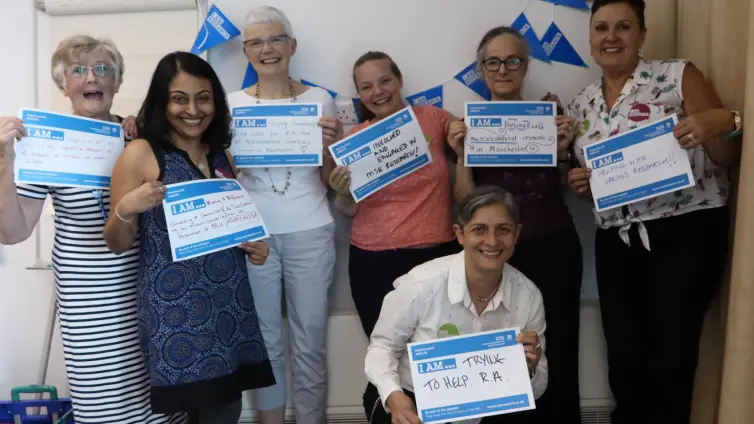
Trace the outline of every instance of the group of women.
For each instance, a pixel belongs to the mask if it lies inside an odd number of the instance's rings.
[[[738,146],[734,136],[741,128],[739,114],[725,110],[713,89],[693,65],[683,60],[645,61],[640,54],[646,35],[643,0],[594,0],[589,31],[591,54],[604,73],[601,79],[583,90],[563,110],[556,95],[545,98],[559,103],[557,168],[473,168],[464,166],[465,122],[434,106],[413,106],[433,157],[433,162],[356,204],[349,192],[349,169],[336,166],[326,148],[344,136],[328,92],[291,79],[288,66],[297,46],[289,20],[277,8],[260,6],[249,13],[244,30],[243,51],[260,78],[254,86],[226,95],[213,68],[197,55],[175,52],[159,61],[138,117],[123,120],[109,111],[124,75],[124,60],[112,42],[74,35],[61,43],[52,58],[52,79],[70,100],[74,115],[122,123],[130,140],[115,167],[110,191],[13,183],[14,141],[23,143],[24,125],[18,118],[0,117],[0,243],[13,244],[28,238],[40,216],[45,198],[50,195],[56,212],[53,257],[66,366],[77,422],[90,423],[213,423],[238,422],[242,391],[255,388],[262,423],[282,423],[287,402],[282,301],[286,302],[292,362],[292,399],[297,423],[325,423],[327,406],[327,294],[335,270],[334,224],[327,198],[327,186],[336,191],[335,208],[352,219],[349,274],[353,299],[366,335],[370,336],[394,281],[422,263],[461,251],[452,229],[452,205],[481,185],[498,185],[515,196],[523,229],[509,262],[538,286],[545,305],[549,383],[530,422],[579,423],[578,351],[579,297],[582,274],[581,246],[563,195],[567,183],[577,195],[590,199],[589,174],[581,148],[602,139],[675,113],[681,118],[673,132],[689,155],[696,186],[597,214],[596,267],[611,386],[616,402],[612,423],[688,423],[702,319],[724,269],[727,249],[728,183],[725,170],[737,161]],[[210,178],[237,178],[252,196],[272,236],[268,239],[177,263],[172,262],[161,203],[168,184]],[[322,102],[324,166],[317,168],[255,168],[239,172],[227,150],[231,143],[230,108],[250,104]],[[476,50],[480,72],[495,101],[519,101],[530,58],[525,39],[514,29],[499,26],[486,33]],[[360,123],[350,133],[363,129],[406,107],[401,92],[403,77],[397,64],[384,52],[367,52],[353,64],[353,81],[360,99]],[[364,395],[367,416],[373,411],[376,388],[370,384]],[[474,293],[489,300],[491,293]]]

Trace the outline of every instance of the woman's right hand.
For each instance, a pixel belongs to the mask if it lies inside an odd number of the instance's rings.
[[[466,123],[460,120],[450,122],[448,129],[447,141],[450,146],[458,157],[461,158],[464,156],[464,149],[465,137],[467,132],[467,128]]]
[[[129,220],[129,218],[145,212],[160,204],[165,199],[166,188],[160,181],[151,181],[143,184],[139,187],[125,195],[116,206],[118,214],[125,220]]]
[[[350,176],[350,171],[347,167],[337,166],[331,173],[329,177],[329,183],[332,188],[339,194],[346,196],[350,196],[350,185],[351,181]]]
[[[386,403],[389,409],[392,420],[392,424],[421,424],[422,422],[419,418],[414,403],[411,398],[401,391],[393,391],[388,397]]]
[[[23,122],[20,118],[14,117],[0,117],[0,154],[6,152],[8,148],[12,148],[15,140],[26,136],[25,128],[23,126]]]
[[[587,198],[591,198],[591,189],[589,180],[591,176],[592,170],[588,168],[574,168],[569,171],[568,176],[568,183],[577,195]]]

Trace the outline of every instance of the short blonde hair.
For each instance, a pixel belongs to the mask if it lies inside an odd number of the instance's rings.
[[[104,52],[107,56],[114,71],[116,92],[118,90],[123,80],[123,76],[125,69],[123,57],[115,45],[110,39],[104,38],[97,39],[87,35],[73,35],[62,40],[58,45],[51,58],[51,74],[54,82],[62,92],[65,88],[65,70],[70,65],[81,55],[97,50]]]
[[[283,26],[285,34],[294,39],[291,22],[280,9],[270,6],[258,6],[250,11],[247,15],[245,21],[245,27],[257,24],[272,22],[280,23]]]

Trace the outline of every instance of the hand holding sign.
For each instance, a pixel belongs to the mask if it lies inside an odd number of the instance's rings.
[[[458,120],[450,123],[449,125],[448,132],[447,141],[459,159],[463,158],[464,154],[464,146],[466,133],[468,129],[464,121]]]
[[[165,199],[165,187],[160,181],[151,181],[143,184],[139,187],[133,190],[124,196],[116,206],[117,211],[121,218],[127,220],[131,217],[138,215],[147,211],[160,204]]]
[[[723,133],[732,131],[733,120],[729,111],[724,109],[715,109],[694,114],[680,119],[678,123],[673,129],[674,136],[678,139],[680,146],[687,150],[719,137]]]
[[[322,128],[323,140],[323,147],[326,148],[343,138],[343,127],[342,123],[338,120],[327,116],[322,116],[317,124]]]
[[[591,198],[591,194],[590,179],[592,170],[588,168],[574,168],[569,171],[568,176],[568,183],[577,195],[589,199]]]
[[[351,184],[350,172],[347,167],[337,166],[331,173],[329,178],[329,182],[332,188],[339,194],[346,196],[350,196],[350,182]]]
[[[245,242],[241,243],[238,247],[246,252],[249,262],[255,265],[263,265],[266,261],[269,256],[270,250],[268,244],[262,241],[256,241],[254,242]]]
[[[393,391],[388,397],[386,402],[391,414],[393,423],[400,424],[421,424],[421,421],[418,416],[414,402],[411,398],[401,391]]]
[[[2,117],[0,120],[0,155],[4,154],[8,148],[12,149],[14,141],[23,137],[26,135],[25,129],[23,126],[23,122],[20,118],[14,117]]]
[[[517,335],[516,341],[524,346],[524,350],[528,367],[530,372],[534,370],[538,364],[541,356],[542,350],[540,344],[539,337],[536,332],[522,332]]]

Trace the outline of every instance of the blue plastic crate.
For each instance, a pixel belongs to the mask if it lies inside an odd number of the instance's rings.
[[[72,409],[72,404],[70,399],[60,399],[57,395],[57,388],[50,386],[43,386],[35,385],[33,386],[25,386],[12,389],[10,401],[0,401],[0,424],[15,423],[15,417],[18,416],[22,424],[75,424]],[[24,400],[20,399],[21,394],[44,394],[45,392],[49,395],[49,399],[31,400]],[[38,415],[30,415],[30,409],[39,411]]]

